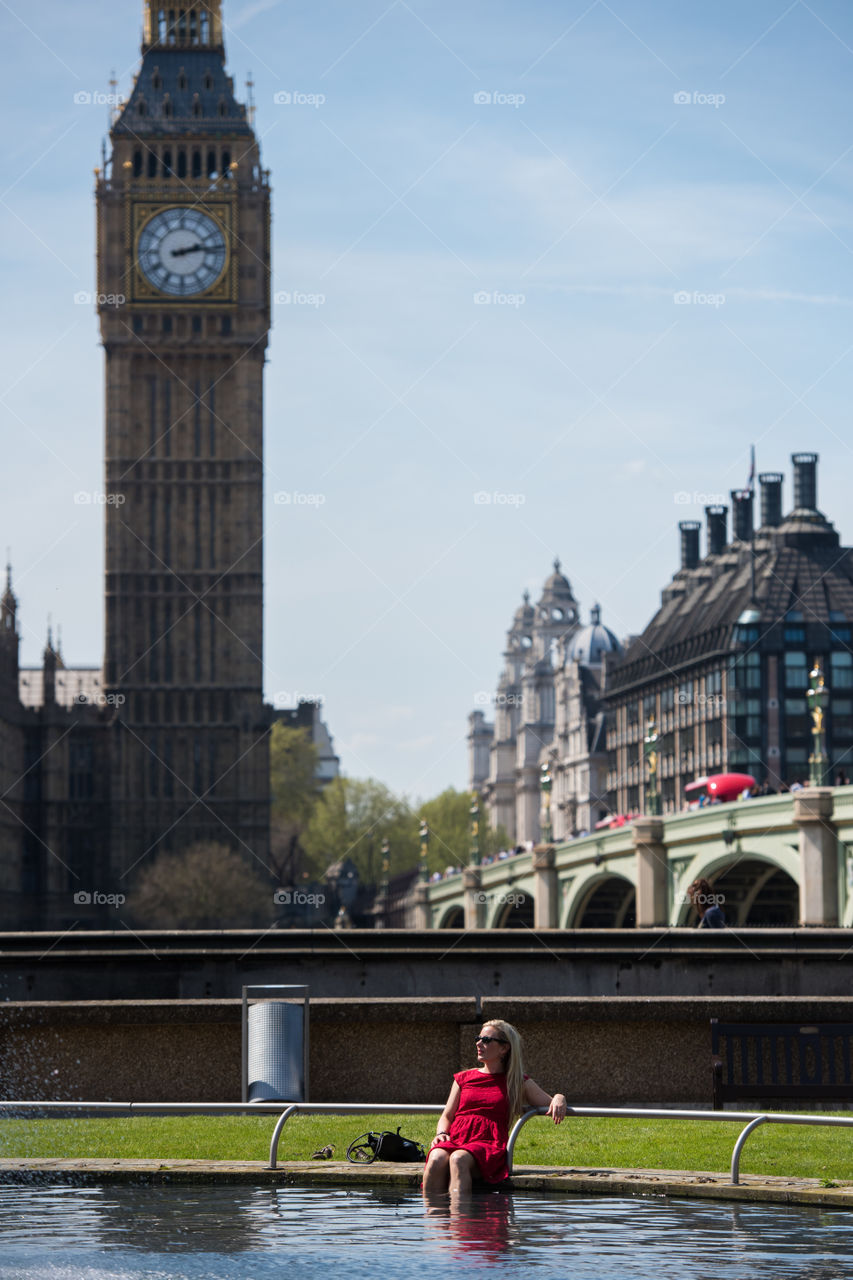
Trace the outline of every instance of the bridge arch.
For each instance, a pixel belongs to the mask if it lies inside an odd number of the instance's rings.
[[[438,928],[445,929],[449,929],[464,928],[464,909],[462,905],[456,904],[451,904],[444,912],[440,918]]]
[[[631,928],[635,926],[636,901],[635,886],[632,880],[623,875],[608,871],[599,871],[586,878],[573,895],[567,907],[566,919],[563,928]]]
[[[510,892],[502,897],[498,902],[489,927],[498,928],[533,928],[535,922],[533,894],[520,892]]]
[[[720,898],[720,903],[729,925],[733,927],[797,927],[799,920],[799,857],[790,858],[751,849],[736,853],[729,849],[709,858],[706,853],[698,855],[680,877],[672,918],[674,925],[689,925],[696,919],[686,895],[687,887],[697,878],[706,878]]]

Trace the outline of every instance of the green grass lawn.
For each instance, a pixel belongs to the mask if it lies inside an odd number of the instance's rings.
[[[0,1119],[0,1157],[122,1158],[240,1160],[267,1160],[275,1116],[133,1117],[129,1118],[57,1119]],[[599,1118],[569,1119],[557,1128],[543,1118],[527,1124],[515,1150],[515,1165],[554,1165],[599,1168],[646,1168],[721,1171],[729,1169],[732,1148],[742,1125],[728,1122],[622,1120]],[[835,1181],[853,1180],[853,1129],[767,1125],[750,1137],[741,1162],[742,1172],[810,1177]],[[287,1121],[279,1145],[279,1163],[306,1159],[320,1146],[335,1144],[335,1159],[343,1159],[349,1142],[367,1130],[395,1129],[401,1124],[403,1134],[427,1144],[435,1132],[436,1116],[297,1116]]]

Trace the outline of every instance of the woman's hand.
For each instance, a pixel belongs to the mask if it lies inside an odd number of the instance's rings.
[[[430,1144],[430,1150],[437,1144],[448,1141],[449,1139],[449,1133],[443,1131],[439,1131]]]
[[[567,1108],[566,1100],[564,1095],[558,1093],[553,1096],[548,1107],[548,1115],[551,1116],[555,1124],[560,1124],[565,1117]]]

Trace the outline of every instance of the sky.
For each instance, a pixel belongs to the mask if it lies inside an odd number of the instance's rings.
[[[264,164],[272,171],[274,307],[265,389],[265,697],[280,706],[319,696],[346,775],[375,778],[414,801],[467,783],[467,714],[494,693],[507,628],[526,588],[535,601],[558,555],[586,620],[594,603],[619,637],[643,630],[679,560],[678,525],[746,483],[752,443],[758,469],[785,472],[784,507],[792,507],[791,452],[818,452],[818,504],[849,542],[850,388],[853,369],[853,8],[839,0],[720,0],[712,6],[685,0],[224,0],[227,62],[241,101],[251,72]],[[11,548],[25,665],[39,664],[50,614],[68,665],[100,664],[103,645],[103,507],[79,497],[103,492],[103,361],[94,309],[94,175],[109,122],[110,72],[126,98],[139,60],[143,0],[1,0],[6,132],[0,202],[2,273],[0,548]]]

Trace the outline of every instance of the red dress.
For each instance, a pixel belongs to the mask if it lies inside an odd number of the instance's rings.
[[[465,1149],[474,1157],[481,1177],[485,1182],[495,1184],[508,1179],[506,1152],[509,1130],[509,1106],[505,1073],[485,1072],[475,1068],[454,1074],[454,1079],[460,1088],[460,1100],[450,1128],[449,1139],[436,1144],[432,1149]]]

